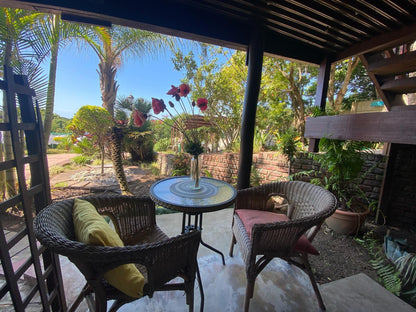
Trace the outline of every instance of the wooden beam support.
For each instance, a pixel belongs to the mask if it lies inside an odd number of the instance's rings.
[[[405,144],[416,144],[416,124],[414,121],[416,118],[416,106],[404,106],[399,109],[389,112],[369,113],[346,115],[326,116],[311,118],[307,118],[305,128],[305,137],[315,139],[325,137],[334,139],[363,141],[396,143]]]
[[[325,111],[329,80],[330,76],[331,63],[330,59],[327,56],[320,65],[319,73],[318,78],[316,94],[315,99],[315,106],[319,106],[321,111]]]
[[[247,86],[245,94],[244,108],[243,108],[240,137],[241,137],[239,163],[237,185],[237,189],[242,189],[250,187],[250,177],[252,162],[253,146],[256,112],[259,92],[260,88],[263,57],[263,38],[261,35],[260,29],[255,29],[251,35],[251,40],[248,51],[248,65]]]
[[[390,96],[384,92],[381,88],[381,86],[377,76],[372,72],[369,69],[370,64],[369,64],[367,55],[359,55],[360,59],[364,66],[366,67],[369,78],[372,80],[377,91],[379,96],[383,102],[389,112],[391,110],[392,104],[391,105],[392,100]]]
[[[378,35],[363,41],[348,48],[342,51],[336,55],[335,60],[336,61],[345,59],[353,55],[358,55],[367,53],[371,51],[379,51],[406,43],[411,42],[415,40],[416,26],[416,22],[413,24]]]
[[[328,90],[330,75],[331,64],[330,59],[326,57],[320,65],[319,73],[318,77],[317,88],[315,99],[315,106],[319,106],[321,111],[325,112],[327,95]],[[319,149],[318,144],[319,146],[319,140],[312,138],[309,142],[309,152],[317,152]]]

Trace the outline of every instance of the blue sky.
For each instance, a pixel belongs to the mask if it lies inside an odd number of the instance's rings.
[[[102,106],[97,68],[98,70],[98,58],[95,53],[90,50],[79,51],[75,46],[71,45],[60,50],[58,58],[58,67],[57,71],[54,112],[62,117],[71,118],[81,106],[88,105]],[[128,59],[117,72],[116,79],[119,85],[117,96],[129,96],[130,94],[137,98],[141,97],[150,101],[152,97],[158,98],[169,99],[166,93],[170,88],[171,85],[179,85],[184,75],[174,69],[171,59],[172,55],[167,52],[165,56]],[[46,62],[45,66],[49,66]]]
[[[71,118],[81,106],[88,105],[102,106],[97,68],[98,70],[98,57],[91,51],[79,51],[74,47],[66,47],[60,51],[58,59],[58,65],[56,82],[55,105],[54,112],[59,115],[64,117]],[[152,97],[162,98],[170,88],[171,84],[178,85],[184,74],[174,70],[170,54],[165,56],[159,56],[157,59],[148,57],[144,59],[131,59],[124,63],[117,73],[116,78],[119,85],[117,96],[127,96],[131,94],[136,98],[141,97],[150,101]]]

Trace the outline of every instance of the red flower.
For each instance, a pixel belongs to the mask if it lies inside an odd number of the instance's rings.
[[[206,98],[198,98],[197,103],[197,105],[201,111],[205,111],[207,108],[207,104],[208,102]]]
[[[144,122],[146,121],[147,115],[142,113],[139,111],[134,109],[132,113],[132,116],[135,126],[139,127],[143,126]]]
[[[187,96],[190,92],[190,88],[189,85],[185,84],[181,84],[179,87],[179,92],[178,94],[183,97]]]
[[[160,113],[160,112],[164,112],[164,111],[166,107],[163,100],[161,98],[160,100],[158,99],[152,98],[152,106],[153,110],[156,115]]]
[[[116,120],[116,123],[119,125],[123,126],[127,125],[128,121],[126,120]]]
[[[171,84],[171,89],[166,93],[169,95],[171,95],[175,97],[179,92],[179,88],[172,85]]]

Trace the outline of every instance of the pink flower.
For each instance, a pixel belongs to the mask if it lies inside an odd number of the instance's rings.
[[[166,93],[169,95],[171,95],[175,97],[179,92],[179,88],[172,85],[171,84],[171,89]]]
[[[163,100],[161,99],[152,98],[152,106],[153,110],[156,115],[160,113],[160,112],[164,112],[164,111],[166,107]]]
[[[127,125],[128,121],[126,120],[116,120],[116,123],[119,125],[123,126]]]
[[[207,104],[208,102],[206,98],[198,98],[197,103],[197,105],[201,111],[205,111],[207,108]]]
[[[185,97],[190,93],[190,89],[189,85],[185,84],[181,84],[179,87],[179,93],[178,93],[181,97]]]
[[[132,113],[132,116],[135,126],[139,127],[143,126],[143,125],[147,118],[147,115],[139,111],[134,109]]]

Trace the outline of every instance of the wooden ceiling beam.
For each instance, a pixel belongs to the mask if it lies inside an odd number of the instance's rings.
[[[388,112],[370,113],[343,115],[315,117],[306,118],[305,131],[305,138],[319,139],[324,137],[333,139],[362,141],[395,143],[404,144],[416,144],[416,124],[414,121],[416,118],[416,106],[403,106],[398,109]]]

